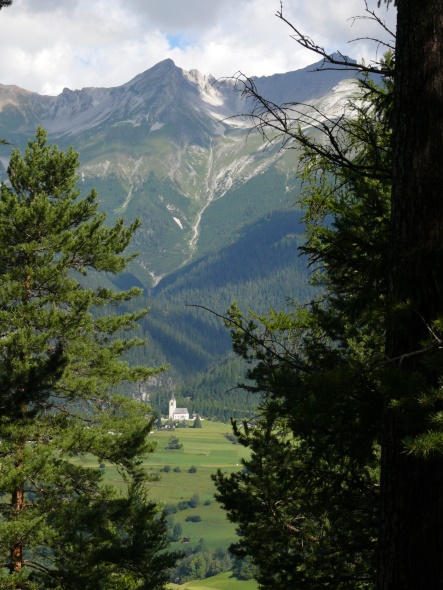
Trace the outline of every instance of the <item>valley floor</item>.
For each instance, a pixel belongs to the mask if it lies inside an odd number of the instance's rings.
[[[254,580],[242,581],[231,576],[231,572],[226,572],[204,580],[199,580],[188,582],[182,585],[170,584],[167,586],[168,590],[258,590],[258,585]]]

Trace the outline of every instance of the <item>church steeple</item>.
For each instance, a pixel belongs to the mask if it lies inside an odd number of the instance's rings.
[[[169,403],[169,419],[173,419],[173,416],[175,412],[176,408],[176,402],[175,397],[173,392],[170,400]]]

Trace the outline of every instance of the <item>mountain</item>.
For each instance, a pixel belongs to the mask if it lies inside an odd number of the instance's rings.
[[[0,85],[0,136],[23,148],[39,124],[48,130],[51,141],[64,148],[72,144],[80,153],[80,188],[85,192],[95,187],[110,221],[122,216],[129,221],[139,216],[142,224],[135,237],[133,246],[140,254],[123,276],[107,279],[120,289],[139,284],[145,288],[145,300],[152,308],[151,316],[142,324],[142,331],[150,339],[151,347],[141,352],[137,362],[170,362],[172,370],[157,382],[159,388],[180,387],[184,395],[202,400],[207,391],[226,381],[220,374],[220,366],[230,367],[228,335],[218,320],[196,308],[186,308],[185,304],[199,304],[223,313],[233,298],[241,305],[263,312],[270,306],[282,307],[286,295],[303,299],[308,297],[306,262],[298,257],[296,246],[303,239],[299,213],[293,207],[299,180],[295,174],[298,152],[264,144],[261,135],[252,129],[250,120],[240,114],[250,112],[251,104],[242,100],[236,79],[218,81],[195,70],[185,71],[168,58],[121,86],[113,88],[85,88],[73,91],[65,88],[59,96],[42,96],[17,87]],[[341,113],[356,85],[348,72],[338,68],[320,71],[320,62],[302,70],[253,79],[258,91],[276,103],[312,103],[331,117]],[[6,177],[9,147],[2,147],[0,153],[0,181]]]
[[[74,91],[65,88],[59,96],[43,96],[12,86],[0,86],[0,136],[22,146],[40,124],[49,131],[50,139],[64,147],[72,144],[81,153],[81,177],[85,190],[96,186],[111,217],[122,215],[126,218],[141,217],[144,226],[138,234],[136,248],[142,253],[131,269],[136,279],[149,288],[158,283],[161,278],[199,256],[215,250],[235,238],[245,221],[255,221],[270,208],[290,205],[288,197],[283,192],[276,201],[263,194],[251,197],[248,185],[255,178],[277,171],[291,190],[293,183],[292,174],[296,158],[278,150],[264,147],[260,135],[250,133],[250,122],[235,115],[249,110],[231,79],[218,84],[212,76],[204,76],[195,70],[185,71],[167,59],[118,88],[86,88]],[[332,104],[332,109],[340,108],[349,95],[349,73],[339,70],[312,72],[321,62],[303,70],[254,79],[258,90],[278,102],[314,100],[321,103],[327,96],[335,98],[339,105]],[[225,205],[235,193],[237,219],[233,218]],[[215,232],[204,232],[213,216],[223,220]],[[5,170],[8,160],[4,156],[1,161]]]

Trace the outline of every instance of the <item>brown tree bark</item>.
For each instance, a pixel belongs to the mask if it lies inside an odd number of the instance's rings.
[[[10,573],[18,572],[22,569],[23,565],[23,543],[19,542],[11,548],[10,557]],[[23,488],[17,487],[14,491],[12,495],[12,508],[14,512],[18,517],[23,510],[24,506],[24,492]]]
[[[443,19],[443,0],[398,0],[394,121],[394,159],[391,234],[392,239],[389,293],[389,309],[386,351],[390,359],[419,350],[424,339],[429,338],[432,321],[443,314]],[[443,588],[443,459],[435,457],[431,460],[407,455],[404,451],[404,437],[417,435],[425,425],[413,403],[400,409],[392,409],[386,399],[382,440],[381,512],[378,590],[435,590]],[[418,384],[406,394],[416,399],[421,389],[437,385],[438,375],[423,362],[425,355],[406,356],[399,366],[398,391],[391,392],[391,397],[404,397],[405,380]],[[400,317],[397,310],[400,303],[407,307]]]

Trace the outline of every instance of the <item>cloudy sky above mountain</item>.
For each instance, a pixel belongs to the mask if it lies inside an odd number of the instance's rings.
[[[188,70],[193,68],[216,77],[230,76],[240,71],[247,75],[266,75],[298,69],[318,60],[316,56],[301,48],[290,38],[291,30],[274,15],[280,7],[280,0],[14,0],[13,5],[0,12],[0,42],[1,46],[0,83],[13,84],[44,94],[58,94],[65,86],[74,89],[90,86],[118,86],[166,58],[172,58],[178,66]],[[352,17],[365,15],[365,0],[284,0],[283,9],[285,17],[330,52],[338,50],[355,58],[363,56],[370,61],[383,53],[383,47],[363,39],[349,44],[349,40],[366,37],[388,39],[380,27],[366,19],[354,21]],[[394,9],[376,9],[377,0],[368,0],[369,9],[376,10],[391,30],[396,26]]]

